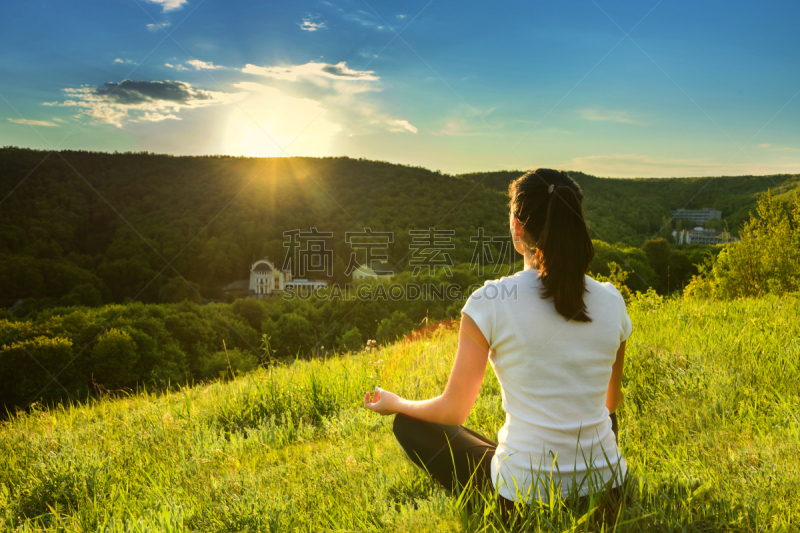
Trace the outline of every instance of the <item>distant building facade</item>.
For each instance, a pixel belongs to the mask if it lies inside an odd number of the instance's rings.
[[[739,240],[738,238],[731,235],[727,232],[713,229],[708,229],[700,227],[696,227],[693,229],[679,231],[675,230],[671,233],[675,238],[676,244],[689,244],[693,243],[710,245],[723,244]]]
[[[304,279],[293,279],[290,271],[276,268],[267,256],[254,262],[250,268],[250,280],[237,280],[222,288],[224,292],[235,295],[260,299],[266,298],[289,289],[300,292],[309,292],[315,288],[323,288],[327,286],[327,282]]]
[[[251,264],[250,273],[249,290],[258,296],[270,295],[275,292],[283,290],[286,282],[291,281],[291,272],[277,269],[267,256]]]
[[[687,220],[695,224],[701,224],[709,220],[722,220],[722,215],[721,211],[707,207],[697,210],[691,210],[682,208],[670,211],[673,219]]]

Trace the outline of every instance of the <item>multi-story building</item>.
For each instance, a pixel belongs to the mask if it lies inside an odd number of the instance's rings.
[[[695,224],[701,224],[709,220],[722,220],[722,215],[721,211],[708,207],[697,210],[691,210],[682,208],[670,211],[673,219],[677,219],[688,220]]]
[[[711,245],[722,244],[735,241],[739,239],[730,235],[730,233],[713,229],[707,229],[700,227],[696,227],[693,229],[680,231],[674,230],[672,233],[677,244],[688,244],[693,243]]]

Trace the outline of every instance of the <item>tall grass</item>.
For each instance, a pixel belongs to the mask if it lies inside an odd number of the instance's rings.
[[[392,345],[375,351],[274,367],[231,380],[161,395],[152,392],[51,409],[38,409],[12,418],[0,427],[0,531],[126,532],[165,531],[527,531],[794,531],[800,529],[800,420],[797,413],[800,400],[800,302],[792,296],[722,302],[639,300],[630,310],[635,330],[628,343],[624,384],[625,402],[619,412],[620,442],[631,472],[622,507],[556,501],[521,509],[513,524],[501,520],[489,494],[465,493],[459,498],[448,495],[406,459],[391,433],[391,417],[380,417],[362,408],[363,393],[377,384],[412,398],[432,397],[444,388],[457,344],[455,330],[444,328],[428,339]],[[504,419],[497,381],[489,370],[467,425],[494,439]]]

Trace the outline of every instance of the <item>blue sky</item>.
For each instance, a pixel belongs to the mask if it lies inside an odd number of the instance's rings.
[[[352,156],[423,166],[451,173],[548,167],[578,170],[602,176],[649,177],[800,173],[800,5],[795,2],[652,1],[648,2],[598,0],[554,2],[379,2],[374,0],[266,2],[178,0],[8,1],[3,3],[4,27],[0,39],[0,145],[114,151],[142,150],[178,154]]]

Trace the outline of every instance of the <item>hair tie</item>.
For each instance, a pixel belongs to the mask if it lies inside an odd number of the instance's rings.
[[[550,184],[548,188],[548,193],[553,193],[554,189],[554,184]]]

